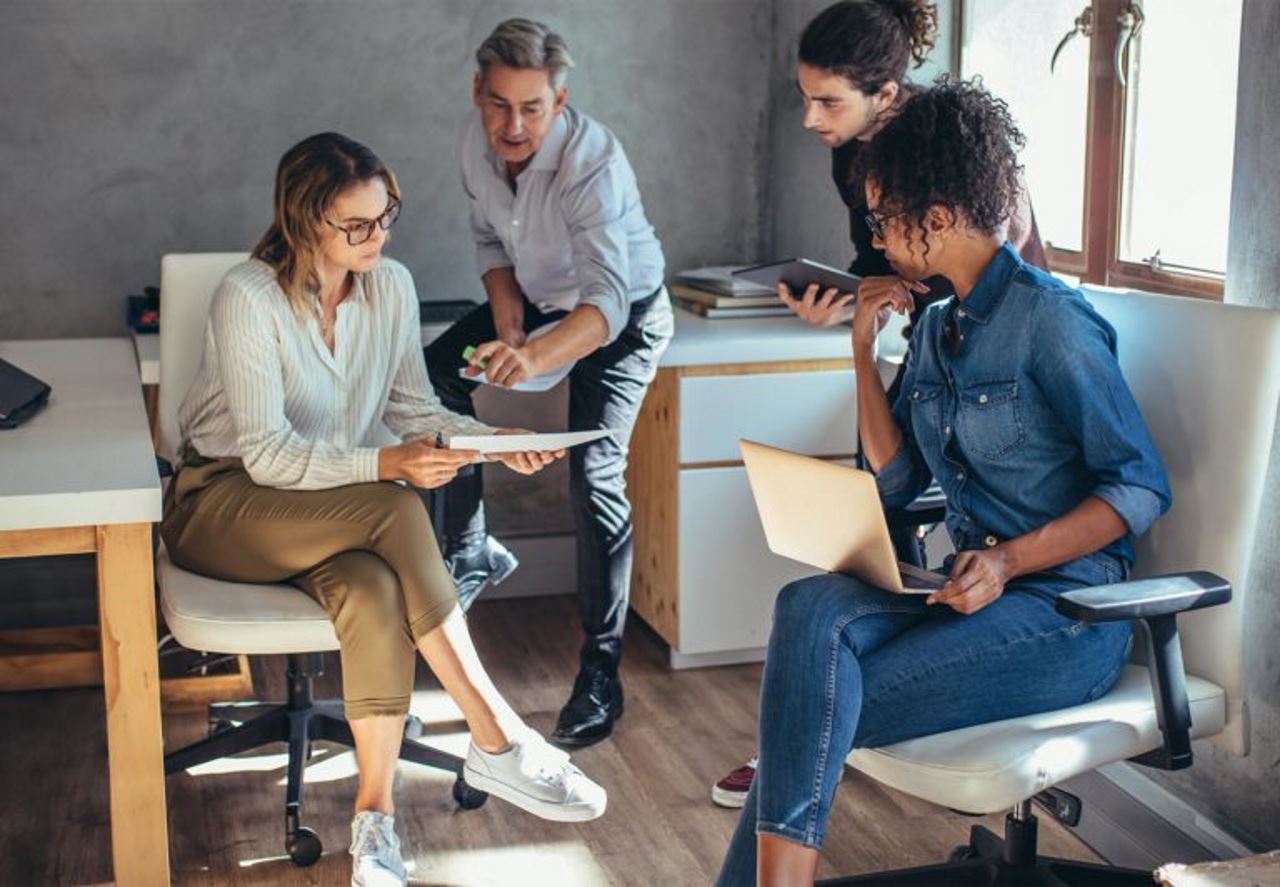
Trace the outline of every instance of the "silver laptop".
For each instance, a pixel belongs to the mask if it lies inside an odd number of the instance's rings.
[[[928,594],[941,588],[948,577],[897,562],[873,476],[867,472],[742,439],[739,444],[770,551],[825,571],[851,575],[871,585],[898,593]]]

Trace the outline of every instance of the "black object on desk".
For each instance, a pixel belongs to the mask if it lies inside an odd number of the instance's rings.
[[[478,307],[480,303],[463,299],[453,300],[420,300],[420,323],[428,324],[452,323],[462,318]]]
[[[51,389],[49,385],[0,358],[0,428],[5,429],[15,428],[37,413],[47,402]]]

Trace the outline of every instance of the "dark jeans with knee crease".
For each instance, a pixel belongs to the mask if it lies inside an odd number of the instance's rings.
[[[628,602],[633,553],[632,511],[624,483],[629,439],[645,395],[673,333],[673,314],[665,289],[632,304],[628,323],[617,339],[578,361],[569,374],[569,431],[620,428],[619,434],[569,449],[571,496],[577,540],[578,596],[580,615],[585,637],[581,653],[582,662],[616,666],[620,653]],[[445,406],[456,412],[475,415],[472,394],[479,383],[460,377],[464,348],[497,338],[491,309],[486,303],[461,319],[424,350],[431,382]],[[481,468],[473,465],[443,489],[443,531],[446,555],[483,538],[485,530]],[[544,312],[525,301],[524,326],[526,333],[563,317],[565,312]]]

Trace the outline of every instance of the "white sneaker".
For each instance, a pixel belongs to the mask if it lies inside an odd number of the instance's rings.
[[[549,745],[543,737],[532,731],[514,741],[509,749],[502,753],[490,754],[471,743],[462,773],[468,785],[505,800],[526,811],[544,819],[561,822],[583,822],[596,819],[605,813],[607,798],[605,790],[587,777],[570,762],[568,754]]]
[[[349,851],[353,858],[351,887],[405,887],[407,880],[407,871],[401,856],[399,840],[394,831],[394,817],[375,811],[364,811],[356,814],[352,822],[352,841]]]

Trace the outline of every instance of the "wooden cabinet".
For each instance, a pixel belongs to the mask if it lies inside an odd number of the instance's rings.
[[[632,438],[628,485],[635,513],[636,553],[631,599],[632,609],[670,645],[673,668],[757,660],[763,657],[775,595],[784,583],[814,573],[813,569],[772,554],[767,547],[737,443],[743,437],[823,458],[850,459],[856,449],[856,392],[851,359],[823,359],[662,367],[648,395]]]

